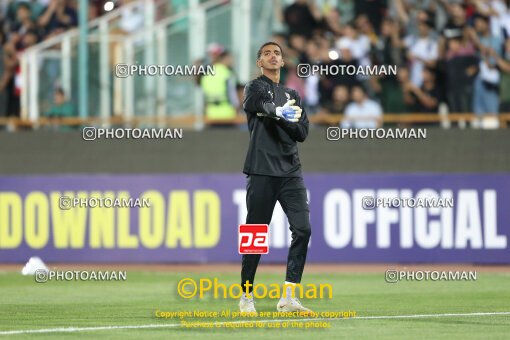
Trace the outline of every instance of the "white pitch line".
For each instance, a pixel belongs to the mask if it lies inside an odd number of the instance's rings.
[[[291,319],[247,320],[238,321],[216,322],[198,321],[204,323],[208,323],[213,325],[236,324],[251,322],[260,322],[264,323],[273,322],[296,321],[335,321],[342,320],[373,319],[401,319],[424,318],[449,317],[489,316],[510,315],[510,312],[475,312],[473,313],[454,313],[432,314],[427,314],[383,316],[368,316],[341,318],[313,318]],[[84,327],[76,327],[54,328],[45,329],[25,330],[0,331],[0,335],[34,334],[41,333],[75,332],[90,331],[112,330],[121,329],[139,329],[164,328],[187,327],[183,324],[150,324],[146,325],[136,325],[114,326]],[[192,326],[188,328],[201,328]]]

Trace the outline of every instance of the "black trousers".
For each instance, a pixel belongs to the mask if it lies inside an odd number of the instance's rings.
[[[289,221],[292,234],[292,241],[289,250],[287,262],[286,281],[300,284],[305,264],[309,241],[311,234],[311,228],[309,218],[309,209],[307,201],[307,194],[302,177],[276,177],[256,175],[249,175],[247,181],[247,192],[246,199],[248,212],[246,222],[248,224],[270,224],[275,204],[279,201]],[[255,275],[261,255],[257,254],[246,254],[242,256],[241,285],[246,292],[246,281],[253,285]],[[249,287],[247,292],[251,292],[253,287]]]

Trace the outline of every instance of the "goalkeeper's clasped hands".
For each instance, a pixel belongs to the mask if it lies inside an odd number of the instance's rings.
[[[295,100],[293,99],[288,101],[281,107],[276,107],[276,113],[277,117],[285,119],[286,121],[293,122],[293,123],[298,122],[301,116],[302,110],[299,106],[295,106]]]

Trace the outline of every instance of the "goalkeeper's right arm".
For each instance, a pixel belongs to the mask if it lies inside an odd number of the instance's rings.
[[[256,115],[257,114],[261,114],[273,118],[277,118],[276,111],[276,105],[272,102],[273,100],[270,94],[266,88],[260,84],[256,82],[250,82],[245,86],[244,93],[243,108],[247,113]]]
[[[292,122],[298,122],[301,116],[302,110],[299,106],[294,106],[295,100],[290,100],[282,106],[277,106],[272,102],[272,98],[268,91],[264,87],[260,86],[253,82],[245,86],[244,95],[243,108],[247,113],[278,119],[282,118],[285,120]]]

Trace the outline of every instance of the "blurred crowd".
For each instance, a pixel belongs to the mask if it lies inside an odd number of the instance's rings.
[[[76,2],[61,0],[36,0],[34,1],[4,1],[0,2],[0,85],[0,106],[1,116],[19,116],[20,108],[21,79],[20,74],[19,55],[27,48],[36,44],[41,41],[78,25]]]
[[[281,75],[282,83],[297,90],[301,96],[309,114],[316,117],[315,121],[327,124],[333,115],[343,114],[346,118],[364,116],[362,120],[352,122],[355,126],[380,126],[384,114],[417,113],[437,114],[441,110],[456,113],[496,114],[500,112],[510,112],[510,0],[274,0],[274,35],[267,40],[275,41],[283,47],[285,65]],[[26,48],[62,32],[76,27],[78,23],[78,0],[0,0],[0,116],[19,116],[21,85],[19,58]],[[209,118],[221,120],[241,112],[242,84],[236,84],[232,56],[222,45],[210,44],[207,49],[208,55],[201,63],[217,64],[219,75],[216,79],[196,79],[205,93],[205,105]],[[397,65],[397,75],[356,76],[316,74],[305,77],[299,77],[299,64],[318,65],[349,65],[358,66]],[[139,31],[143,25],[143,3],[123,12],[115,34],[128,34]],[[68,102],[67,95],[58,84],[52,84],[54,93],[53,106],[44,109],[46,115],[75,116],[75,110]],[[188,9],[189,3],[185,0],[160,1],[156,19]],[[104,0],[89,0],[89,21],[104,13]],[[117,0],[115,7],[135,0]]]
[[[20,96],[22,89],[20,66],[20,57],[25,49],[38,43],[78,26],[78,0],[0,0],[0,117],[8,116],[19,117],[20,113]],[[65,93],[58,82],[51,84],[53,96],[52,102],[42,114],[52,117],[68,117],[77,115],[76,110],[69,101],[70,94]],[[122,11],[118,26],[111,32],[117,34],[128,34],[139,30],[144,24],[143,2]],[[104,0],[88,0],[88,21],[93,20],[107,12]],[[156,20],[163,17],[182,7],[170,8],[168,0],[157,0],[158,12]],[[137,0],[115,0],[115,8]]]
[[[445,102],[449,113],[464,113],[473,112],[479,115],[510,112],[510,0],[347,0],[317,1],[297,0],[293,3],[276,12],[282,31],[275,34],[272,39],[283,46],[286,65],[282,73],[282,81],[300,93],[310,113],[323,117],[336,114],[344,114],[348,117],[363,115],[369,118],[356,123],[361,126],[380,126],[382,113],[437,113],[440,104]],[[365,76],[312,75],[308,77],[298,77],[298,64],[325,65],[397,65],[397,75]]]
[[[20,56],[24,50],[38,43],[77,26],[78,22],[78,0],[1,0],[0,5],[0,117],[5,116],[20,117],[20,96],[22,89],[22,85],[20,69]],[[73,110],[65,98],[65,94],[58,84],[55,84],[53,106],[48,110],[48,115],[73,115]],[[88,18],[92,20],[103,12],[103,2],[98,0],[90,0]]]

